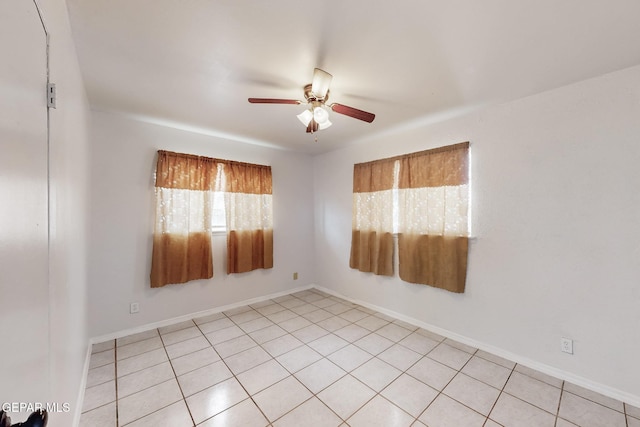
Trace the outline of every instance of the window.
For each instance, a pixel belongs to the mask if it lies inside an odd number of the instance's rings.
[[[227,274],[247,272],[260,268],[273,268],[272,178],[270,166],[258,165],[171,152],[160,150],[158,154],[155,185],[156,205],[151,273],[151,287],[158,287],[174,283],[184,283],[192,280],[212,278],[213,274],[211,235],[212,230],[227,231]]]
[[[387,276],[393,276],[393,234],[398,234],[399,275],[402,280],[439,287],[454,292],[463,292],[465,287],[469,224],[469,143],[463,143],[387,159],[354,165],[354,196],[350,266],[359,270]]]
[[[226,212],[225,207],[224,192],[218,191],[214,191],[212,199],[211,225],[211,229],[212,233],[221,233],[226,232]]]

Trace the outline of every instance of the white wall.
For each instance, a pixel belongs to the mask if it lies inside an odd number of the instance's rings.
[[[45,33],[34,2],[14,1],[4,4],[3,39],[19,56],[11,57],[1,44],[6,67],[0,67],[3,101],[9,103],[7,111],[2,107],[0,134],[3,164],[0,172],[3,208],[0,213],[2,232],[0,280],[3,335],[0,378],[0,401],[68,405],[71,411],[67,413],[50,412],[49,426],[54,427],[72,425],[82,381],[82,369],[87,353],[86,272],[87,200],[88,130],[89,112],[70,31],[65,0],[52,0],[39,7],[50,37],[49,64],[50,81],[56,82],[59,96],[57,109],[49,111],[49,141],[47,147],[47,110],[46,106],[47,56]],[[11,412],[13,422],[23,421],[27,415]],[[29,11],[30,21],[24,21],[18,17],[22,11]],[[35,57],[39,59],[34,64],[24,59]],[[17,189],[17,193],[6,195],[6,190]],[[34,114],[21,114],[30,109]]]
[[[312,283],[315,272],[313,236],[313,185],[312,160],[310,156],[256,146],[133,120],[109,113],[93,112],[93,125],[91,229],[90,262],[90,333],[95,337],[118,332],[175,317],[230,304]],[[149,280],[154,214],[153,174],[155,169],[156,153],[159,149],[254,163],[271,165],[273,174],[274,232],[274,268],[233,275],[226,275],[226,236],[214,235],[214,277],[210,280],[203,280],[151,289]],[[140,303],[140,314],[129,315],[129,304],[135,301]],[[299,280],[293,281],[293,272],[299,272]]]
[[[46,35],[35,4],[19,0],[0,1],[0,53],[3,59],[0,65],[0,164],[0,325],[3,330],[0,357],[0,402],[45,401],[49,398],[48,339],[49,335],[48,318],[49,312],[48,281],[47,128],[47,110],[44,94],[47,78]]]
[[[603,391],[640,403],[640,281],[640,86],[639,66],[436,124],[417,126],[314,158],[317,272],[317,283],[352,298],[383,307],[535,363],[585,379]],[[471,242],[466,293],[459,295],[426,286],[405,283],[396,278],[383,278],[349,269],[353,164],[470,140],[472,159],[473,234],[477,239]],[[573,338],[575,355],[560,353],[560,337]]]
[[[89,208],[89,192],[90,112],[78,63],[65,0],[41,2],[43,17],[50,35],[50,80],[56,84],[58,96],[57,108],[50,111],[49,179],[50,197],[49,203],[50,225],[49,255],[50,259],[49,276],[49,333],[50,348],[49,361],[51,380],[51,401],[61,403],[68,402],[71,406],[71,413],[51,414],[49,425],[53,427],[72,425],[72,419],[80,412],[76,404],[82,385],[83,368],[87,353],[88,335],[87,247]]]

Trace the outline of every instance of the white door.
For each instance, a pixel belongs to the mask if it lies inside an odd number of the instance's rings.
[[[46,84],[47,80],[46,35],[33,0],[0,0],[0,331],[0,402],[45,402],[49,398],[48,359],[49,345],[48,230],[48,197],[47,184],[48,174]],[[24,415],[15,415],[13,422],[24,421]]]

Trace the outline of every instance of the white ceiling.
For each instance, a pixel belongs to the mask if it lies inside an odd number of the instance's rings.
[[[82,72],[92,109],[120,112],[145,120],[233,139],[311,153],[327,152],[355,141],[492,104],[515,99],[627,67],[640,64],[640,0],[404,0],[400,1],[332,0],[67,0]],[[247,97],[303,99],[303,86],[311,82],[314,66],[334,74],[329,100],[375,113],[377,118],[370,124],[332,112],[333,127],[317,133],[318,143],[295,117],[304,106],[248,104]]]

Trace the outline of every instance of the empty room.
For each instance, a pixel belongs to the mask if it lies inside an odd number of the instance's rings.
[[[0,324],[3,332],[0,359],[0,427],[92,427],[191,426],[640,427],[640,3],[635,0],[341,1],[3,0],[0,5]]]

